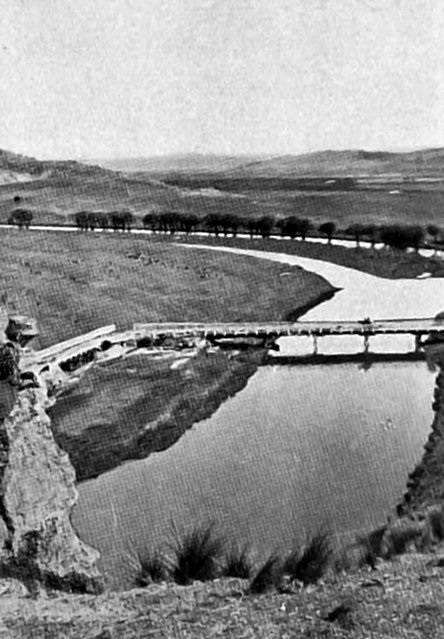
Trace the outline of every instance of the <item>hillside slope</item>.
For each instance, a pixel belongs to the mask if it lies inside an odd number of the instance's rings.
[[[253,177],[342,176],[362,177],[371,176],[397,176],[422,178],[433,177],[440,178],[444,177],[444,149],[438,148],[402,153],[378,152],[370,152],[362,150],[328,151],[310,153],[302,155],[284,155],[244,164],[240,169],[234,169],[230,173],[233,177],[235,172]]]
[[[129,210],[138,217],[151,210],[161,211],[174,209],[200,211],[204,213],[216,205],[214,198],[197,194],[183,193],[181,189],[161,182],[146,176],[130,176],[95,165],[88,165],[73,161],[42,161],[0,149],[0,222],[6,222],[14,208],[21,206],[32,211],[35,219],[42,223],[64,223],[69,216],[81,210],[100,211]],[[216,202],[218,206],[223,205],[219,197]],[[232,198],[227,194],[227,201]]]

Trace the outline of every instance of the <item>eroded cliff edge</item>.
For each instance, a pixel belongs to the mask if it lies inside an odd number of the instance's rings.
[[[424,453],[421,461],[409,475],[406,491],[397,509],[400,515],[410,514],[444,502],[444,342],[426,346],[426,355],[429,365],[437,369],[438,373],[436,379],[433,401],[434,418],[429,437],[424,447]]]
[[[0,519],[0,573],[4,576],[18,577],[31,586],[39,582],[48,587],[71,591],[95,593],[102,591],[103,585],[96,565],[99,558],[99,553],[81,541],[73,530],[70,519],[72,510],[77,501],[77,495],[75,472],[66,453],[55,443],[46,409],[49,403],[45,387],[26,387],[21,382],[15,366],[9,366],[14,360],[17,365],[21,348],[9,342],[0,345],[0,350],[7,351],[8,368],[0,368]]]

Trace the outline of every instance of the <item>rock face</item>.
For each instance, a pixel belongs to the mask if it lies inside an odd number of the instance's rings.
[[[53,438],[49,417],[45,410],[51,403],[44,380],[30,379],[20,372],[21,347],[38,334],[35,322],[22,316],[11,318],[6,322],[0,310],[1,327],[0,336],[0,574],[21,578],[30,585],[40,582],[47,586],[70,591],[95,593],[102,591],[102,584],[96,564],[100,554],[80,540],[71,526],[70,515],[78,497],[75,472],[66,453],[62,451]]]
[[[421,461],[409,475],[406,492],[402,501],[397,508],[399,514],[415,512],[419,508],[444,502],[444,480],[443,476],[444,458],[444,345],[441,341],[426,346],[426,354],[429,364],[438,368],[439,372],[436,379],[433,404],[434,418],[428,440],[424,446],[424,453]]]
[[[99,592],[102,588],[100,575],[96,567],[99,554],[80,540],[73,529],[70,520],[71,511],[77,500],[77,491],[75,485],[75,473],[67,454],[62,451],[55,442],[50,427],[50,420],[43,408],[47,401],[45,389],[31,388],[19,392],[11,412],[0,426],[0,482],[1,514],[5,525],[0,533],[3,538],[3,546],[7,549],[4,559],[7,565],[51,587],[82,592]]]

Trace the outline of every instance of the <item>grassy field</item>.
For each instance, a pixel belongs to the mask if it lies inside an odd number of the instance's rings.
[[[300,307],[317,302],[320,296],[331,290],[330,285],[320,277],[297,268],[245,257],[190,250],[176,246],[166,238],[140,238],[124,235],[100,235],[76,233],[24,232],[13,230],[1,232],[0,238],[3,248],[0,260],[0,303],[15,312],[29,312],[37,318],[41,333],[40,342],[43,347],[113,322],[120,328],[129,328],[133,322],[178,321],[244,321],[281,320]],[[283,271],[291,273],[291,277],[279,277]]]
[[[0,276],[0,298],[9,311],[28,313],[38,319],[43,347],[113,322],[120,328],[129,328],[135,321],[241,321],[282,320],[315,303],[334,289],[322,278],[299,269],[245,257],[190,250],[176,245],[164,238],[135,238],[131,236],[8,231],[0,236],[4,244]],[[79,479],[92,477],[121,463],[124,459],[141,457],[169,446],[195,422],[208,416],[229,396],[242,388],[255,370],[261,356],[261,352],[242,354],[230,360],[225,354],[215,353],[189,360],[184,367],[170,371],[171,361],[137,357],[90,371],[82,382],[58,402],[51,412],[56,439],[70,455]],[[285,271],[292,276],[280,277]]]

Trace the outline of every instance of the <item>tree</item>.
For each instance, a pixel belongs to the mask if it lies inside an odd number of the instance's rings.
[[[420,226],[411,226],[409,227],[405,227],[404,232],[407,236],[408,245],[414,248],[417,253],[424,239],[424,229]]]
[[[252,239],[254,235],[258,233],[258,219],[256,218],[249,218],[246,222],[245,226],[249,233],[251,239]]]
[[[160,215],[156,213],[147,213],[143,218],[143,223],[144,227],[149,229],[154,232],[158,231],[160,228]]]
[[[329,245],[331,243],[333,235],[334,235],[336,228],[336,226],[334,222],[326,222],[322,224],[318,227],[319,231],[327,236]]]
[[[369,224],[371,225],[364,225],[362,231],[362,235],[368,239],[371,243],[371,247],[374,249],[377,238],[378,238],[379,228],[375,225]]]
[[[89,214],[88,213],[84,211],[80,211],[75,214],[74,217],[75,222],[78,228],[83,231],[87,231],[88,229],[88,218]]]
[[[102,212],[98,212],[93,214],[95,218],[95,222],[96,226],[102,228],[102,230],[104,230],[108,229],[109,225],[109,217],[107,213]]]
[[[187,235],[195,231],[198,226],[200,219],[197,215],[191,214],[186,213],[181,216],[181,228]]]
[[[307,233],[313,228],[313,224],[312,223],[309,219],[303,218],[299,220],[299,230],[302,240],[305,241],[306,239]]]
[[[257,220],[257,230],[264,240],[269,237],[275,225],[275,221],[273,217],[269,216],[263,216]]]
[[[424,235],[423,229],[419,226],[409,226],[405,227],[398,225],[381,226],[380,233],[381,239],[386,246],[396,250],[405,251],[408,247],[412,247],[416,250],[418,250]]]
[[[205,221],[204,219],[205,227],[210,231],[208,232],[214,233],[217,237],[223,230],[223,216],[218,213],[211,213],[205,217]]]
[[[241,224],[241,219],[237,215],[228,213],[228,214],[221,215],[220,220],[224,235],[227,236],[231,232],[235,237]]]
[[[28,229],[32,221],[33,217],[32,212],[26,209],[20,208],[13,210],[7,223],[16,225],[20,228],[26,228]]]
[[[434,242],[440,241],[439,240],[440,232],[440,228],[437,226],[433,224],[429,224],[427,227],[427,232],[432,238]]]
[[[300,231],[300,219],[295,216],[290,216],[277,221],[276,225],[281,231],[281,235],[290,237],[292,239],[296,238]]]
[[[111,213],[111,223],[114,231],[118,231],[120,230],[124,232],[126,231],[131,232],[131,226],[133,222],[133,215],[128,211],[123,211],[121,212],[115,212]]]
[[[356,223],[355,223],[351,225],[345,230],[348,235],[352,235],[354,238],[356,243],[356,247],[359,247],[361,238],[364,233],[365,228],[362,224]]]
[[[181,223],[181,218],[180,214],[174,211],[170,211],[165,213],[162,217],[162,221],[164,226],[164,229],[171,234],[175,234],[179,230]]]

